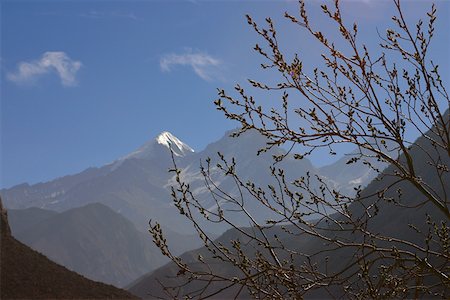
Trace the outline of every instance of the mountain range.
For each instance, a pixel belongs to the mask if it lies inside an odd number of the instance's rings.
[[[256,132],[249,132],[232,139],[230,130],[219,140],[208,145],[204,150],[197,152],[169,132],[164,132],[130,153],[101,167],[91,167],[77,174],[64,176],[44,183],[18,185],[0,191],[6,207],[11,211],[11,225],[13,233],[21,241],[66,266],[90,278],[122,286],[162,264],[165,260],[151,244],[151,238],[147,232],[149,218],[160,222],[169,242],[169,247],[179,254],[199,247],[202,243],[193,232],[193,226],[177,212],[170,195],[170,187],[175,184],[174,174],[167,171],[173,167],[171,150],[184,181],[189,184],[196,198],[206,207],[214,208],[217,204],[206,187],[199,166],[210,157],[212,162],[211,174],[217,187],[232,195],[239,195],[239,191],[232,178],[223,175],[217,166],[219,151],[227,161],[234,157],[237,163],[236,171],[244,180],[251,179],[262,188],[273,181],[270,171],[273,155],[287,154],[284,149],[277,147],[257,156],[257,150],[267,142]],[[377,174],[359,163],[354,164],[353,171],[343,177],[341,173],[344,158],[324,168],[317,168],[307,159],[295,160],[291,154],[276,166],[284,169],[288,180],[293,180],[309,172],[330,181],[337,187],[345,187],[349,192],[358,185],[366,186]],[[259,221],[268,218],[272,212],[249,203],[250,209],[254,209],[255,216]],[[207,230],[217,237],[229,228],[221,226],[209,226]],[[236,213],[234,219],[240,226],[248,226],[247,222],[239,224],[241,217]],[[227,202],[221,204],[226,209],[232,209]],[[379,164],[379,168],[386,167]]]
[[[210,194],[204,187],[204,181],[199,169],[199,164],[208,158],[217,159],[217,153],[221,152],[227,160],[234,156],[238,164],[238,172],[243,179],[252,178],[257,183],[261,185],[271,181],[269,170],[272,155],[286,152],[280,148],[275,148],[270,152],[255,156],[256,152],[267,141],[256,132],[249,132],[237,138],[230,138],[231,131],[225,134],[220,140],[210,144],[203,151],[195,152],[190,147],[168,132],[164,132],[127,155],[101,167],[91,167],[77,174],[61,177],[48,182],[31,185],[25,183],[0,191],[4,198],[5,206],[10,209],[20,209],[34,207],[60,212],[90,203],[100,202],[121,214],[134,223],[139,230],[146,232],[149,218],[160,218],[167,231],[189,234],[190,230],[180,218],[164,221],[165,217],[173,214],[173,204],[170,195],[170,185],[174,183],[172,174],[167,171],[173,167],[169,147],[174,153],[177,164],[183,171],[183,176],[192,187],[197,187],[194,192],[203,202],[211,200]],[[314,167],[308,159],[296,160],[290,156],[281,165],[291,177],[300,177],[308,171],[333,181],[339,186],[346,185],[350,189],[360,184],[366,185],[376,176],[374,172],[355,164],[354,171],[344,177],[340,173],[344,158],[336,163],[319,169]],[[232,188],[230,180],[223,176],[217,179],[217,184],[230,193]],[[221,228],[218,233],[227,229]]]

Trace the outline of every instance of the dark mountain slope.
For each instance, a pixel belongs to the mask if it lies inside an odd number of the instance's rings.
[[[125,291],[109,285],[92,281],[61,266],[51,261],[43,255],[31,249],[14,239],[11,235],[6,212],[3,208],[0,199],[1,217],[1,242],[0,299],[22,299],[26,298],[31,299],[135,299],[136,297]]]

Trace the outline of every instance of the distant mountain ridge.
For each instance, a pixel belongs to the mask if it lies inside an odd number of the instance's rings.
[[[192,232],[190,225],[182,218],[169,216],[178,216],[170,195],[170,187],[174,182],[174,174],[167,171],[173,167],[169,147],[173,151],[178,167],[183,170],[183,177],[195,190],[196,196],[208,207],[215,205],[204,185],[204,180],[199,169],[199,163],[211,157],[214,163],[217,159],[217,153],[220,152],[228,159],[235,156],[239,173],[242,178],[254,179],[255,183],[264,186],[272,181],[269,170],[273,155],[285,153],[283,149],[275,147],[269,152],[256,156],[256,151],[266,143],[265,138],[255,132],[248,132],[237,138],[228,137],[234,131],[229,131],[219,140],[210,144],[202,151],[196,152],[169,132],[164,132],[129,154],[99,168],[90,168],[77,174],[62,177],[48,182],[31,185],[24,184],[0,191],[5,200],[5,206],[11,209],[20,209],[36,207],[60,212],[95,202],[103,203],[133,222],[140,231],[146,232],[148,220],[160,218],[168,233],[188,234]],[[344,176],[340,173],[345,162],[344,158],[331,165],[318,169],[314,167],[308,159],[296,160],[290,156],[280,163],[292,179],[302,176],[308,171],[313,174],[317,174],[350,193],[354,192],[353,187],[361,185],[365,186],[376,176],[376,172],[370,170],[359,162],[353,165],[354,170]],[[228,177],[221,176],[215,169],[217,182],[221,188],[232,193],[237,191]],[[222,233],[226,228],[217,228],[216,233]]]
[[[12,231],[12,235],[16,238],[21,234],[27,234],[25,233],[41,222],[50,218],[58,214],[57,212],[43,209],[35,207],[24,209],[12,209],[8,210],[9,221],[10,227]]]

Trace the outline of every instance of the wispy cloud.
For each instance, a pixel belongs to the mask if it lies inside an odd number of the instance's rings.
[[[162,71],[166,72],[170,72],[174,66],[180,65],[183,66],[188,66],[192,67],[193,71],[201,78],[205,80],[209,81],[213,79],[217,73],[217,67],[222,64],[220,60],[209,55],[205,53],[197,52],[193,52],[189,49],[186,53],[180,54],[167,54],[163,56],[160,60],[160,66]]]
[[[137,21],[141,19],[135,15],[135,14],[131,12],[111,11],[100,11],[92,10],[88,12],[80,14],[79,16],[86,18],[96,19],[109,18],[120,18],[129,19]]]
[[[48,73],[56,72],[60,78],[61,82],[63,86],[74,86],[77,84],[76,79],[76,75],[82,64],[81,62],[70,59],[65,52],[45,52],[40,59],[29,62],[20,62],[17,67],[16,71],[7,74],[7,79],[18,84],[29,84],[35,82],[40,77]]]

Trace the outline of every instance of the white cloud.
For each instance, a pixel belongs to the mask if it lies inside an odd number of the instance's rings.
[[[208,81],[212,80],[212,77],[216,74],[217,68],[222,62],[218,59],[213,57],[207,54],[198,52],[193,54],[191,50],[186,53],[182,54],[168,54],[162,57],[160,61],[160,66],[162,71],[166,72],[170,72],[173,66],[179,65],[184,66],[190,66],[197,75],[203,79]]]
[[[20,62],[15,72],[6,74],[8,79],[18,84],[23,84],[32,83],[41,76],[52,72],[56,72],[60,78],[61,82],[63,86],[76,86],[76,74],[83,64],[79,61],[75,61],[69,58],[65,52],[45,52],[40,59],[30,62]]]

